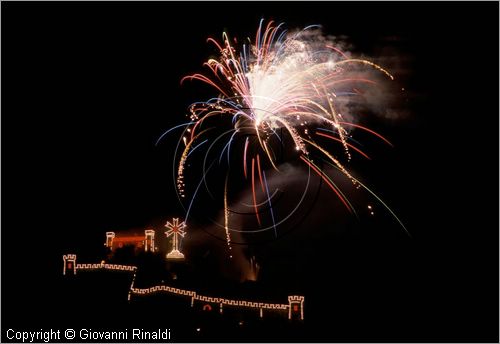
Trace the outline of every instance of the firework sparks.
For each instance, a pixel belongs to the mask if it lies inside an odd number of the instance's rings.
[[[197,80],[207,84],[216,90],[219,96],[204,102],[197,102],[190,106],[190,122],[186,125],[182,137],[184,148],[178,165],[176,183],[180,196],[184,198],[184,171],[190,152],[207,142],[204,135],[211,128],[201,130],[203,123],[211,118],[218,120],[223,117],[231,118],[232,134],[220,154],[219,164],[227,148],[228,164],[230,159],[230,152],[242,152],[243,178],[251,184],[253,208],[258,224],[263,225],[259,208],[263,204],[268,204],[275,232],[276,225],[264,168],[268,166],[278,170],[278,161],[272,149],[272,140],[277,138],[281,144],[282,135],[278,135],[276,131],[285,132],[292,140],[298,158],[322,178],[350,212],[355,213],[353,206],[332,180],[311,159],[312,150],[328,161],[355,184],[360,184],[371,193],[374,194],[350,174],[343,161],[326,146],[321,145],[321,139],[341,146],[347,163],[351,160],[351,149],[366,159],[371,159],[367,154],[350,142],[349,130],[358,128],[375,136],[392,146],[386,138],[372,130],[349,120],[354,114],[343,115],[339,112],[342,96],[361,95],[360,86],[375,87],[378,83],[364,76],[360,77],[356,72],[360,68],[371,69],[390,80],[395,79],[387,70],[370,61],[351,57],[336,46],[320,41],[315,41],[308,32],[317,28],[309,27],[292,35],[283,29],[283,24],[276,25],[271,21],[265,27],[261,21],[253,44],[249,41],[240,47],[234,46],[226,33],[222,34],[222,43],[210,37],[207,42],[213,43],[218,50],[220,57],[210,59],[203,64],[210,70],[207,74],[194,74],[183,78],[181,82],[188,80]],[[229,228],[228,177],[227,175],[224,190],[224,225],[228,247],[231,247]],[[266,202],[258,203],[256,180],[257,176],[263,196],[267,198]],[[231,149],[239,135],[245,139],[242,147]],[[203,143],[193,144],[203,139]]]
[[[228,175],[226,175],[225,185],[224,192],[224,223],[226,238],[227,245],[230,252],[232,249],[231,242],[231,238],[229,230],[229,210],[227,198],[228,179]],[[230,253],[229,257],[232,258],[232,254]]]

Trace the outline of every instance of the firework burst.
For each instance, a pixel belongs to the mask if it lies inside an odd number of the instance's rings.
[[[389,81],[395,79],[388,71],[373,62],[351,57],[336,46],[315,38],[314,32],[318,30],[318,26],[311,26],[295,33],[289,33],[283,29],[283,24],[276,25],[271,21],[265,27],[262,20],[253,42],[249,39],[240,45],[224,32],[221,43],[209,37],[219,52],[219,58],[210,59],[203,64],[209,69],[207,74],[196,74],[184,77],[181,82],[188,80],[198,80],[211,86],[220,95],[207,101],[192,104],[189,109],[190,122],[180,126],[185,128],[182,139],[184,146],[176,171],[176,185],[181,198],[185,198],[184,171],[188,157],[197,148],[207,142],[204,135],[215,128],[204,124],[210,118],[230,117],[232,126],[215,140],[228,139],[220,155],[219,163],[225,153],[240,154],[243,173],[242,178],[251,185],[253,204],[256,219],[260,227],[259,207],[265,204],[271,211],[273,227],[276,232],[276,223],[272,209],[271,198],[263,165],[279,170],[279,165],[271,143],[273,139],[281,141],[283,130],[288,135],[300,160],[321,177],[350,212],[355,213],[354,208],[333,180],[315,164],[311,156],[313,151],[345,175],[355,186],[364,188],[374,195],[385,206],[404,228],[401,222],[394,214],[373,192],[351,175],[345,165],[352,159],[351,151],[369,160],[368,155],[355,145],[350,136],[350,130],[356,128],[366,131],[390,145],[387,139],[370,129],[355,123],[353,114],[342,114],[340,110],[346,97],[361,95],[360,88],[374,86],[377,82],[358,72],[361,68],[378,73]],[[229,248],[230,243],[227,189],[227,175],[224,190],[224,227]],[[237,136],[245,137],[243,147],[232,147]],[[259,203],[255,193],[260,188],[267,201]],[[194,198],[208,171],[205,169],[203,178],[191,199],[188,215]],[[336,147],[335,151],[320,143],[325,140]]]

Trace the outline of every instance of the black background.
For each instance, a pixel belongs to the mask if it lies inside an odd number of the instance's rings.
[[[291,28],[320,23],[327,34],[348,36],[360,52],[374,53],[384,44],[390,44],[408,59],[405,67],[412,69],[402,80],[408,92],[409,118],[387,124],[388,135],[397,147],[373,166],[372,182],[382,189],[412,233],[414,239],[377,242],[314,242],[315,254],[301,262],[316,279],[324,282],[304,291],[312,304],[323,293],[332,292],[332,300],[322,308],[311,308],[309,328],[304,341],[498,341],[498,3],[210,3],[2,3],[2,329],[13,328],[26,329],[54,325],[48,307],[56,313],[59,305],[67,302],[52,291],[62,268],[61,254],[81,250],[102,241],[106,228],[130,228],[143,226],[151,220],[180,212],[171,184],[169,155],[153,146],[158,136],[171,126],[183,121],[188,104],[211,95],[205,88],[179,85],[180,77],[200,70],[201,62],[214,52],[205,41],[208,36],[219,37],[224,29],[241,38],[253,33],[262,17],[285,22]],[[340,276],[331,275],[331,263],[342,261]],[[385,37],[399,37],[395,43],[385,41]]]

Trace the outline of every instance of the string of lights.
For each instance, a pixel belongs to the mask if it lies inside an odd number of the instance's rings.
[[[63,255],[64,264],[63,271],[63,276],[72,271],[75,276],[78,270],[85,270],[89,271],[98,270],[103,270],[126,271],[133,272],[133,276],[128,295],[129,302],[132,295],[147,295],[159,292],[165,292],[183,296],[187,296],[191,298],[191,307],[194,307],[194,301],[198,301],[208,303],[219,304],[221,314],[223,305],[238,307],[259,309],[260,317],[263,317],[263,309],[288,311],[288,318],[292,319],[292,313],[300,313],[300,320],[304,319],[303,310],[304,296],[292,295],[288,297],[288,304],[268,303],[223,298],[200,295],[194,291],[172,287],[164,285],[158,285],[147,288],[135,288],[134,285],[137,271],[137,267],[129,265],[109,264],[104,262],[98,263],[90,263],[76,264],[76,254]]]

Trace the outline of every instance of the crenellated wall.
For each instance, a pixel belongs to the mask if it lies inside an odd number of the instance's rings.
[[[97,270],[102,269],[106,270],[125,271],[133,272],[133,277],[128,296],[129,301],[132,295],[147,295],[155,293],[162,292],[183,296],[187,296],[191,298],[191,307],[194,306],[195,301],[203,302],[207,304],[219,305],[220,314],[223,312],[223,305],[251,309],[259,310],[260,317],[263,317],[263,310],[268,310],[279,311],[287,315],[289,319],[296,318],[301,320],[305,319],[303,310],[304,298],[303,296],[294,295],[288,296],[288,304],[266,303],[243,300],[230,299],[200,295],[194,291],[176,288],[164,285],[159,285],[148,288],[135,288],[134,286],[137,270],[137,266],[101,263],[93,264],[76,264],[76,254],[63,255],[64,265],[63,274],[66,275],[68,271],[72,271],[75,276],[77,270]]]

